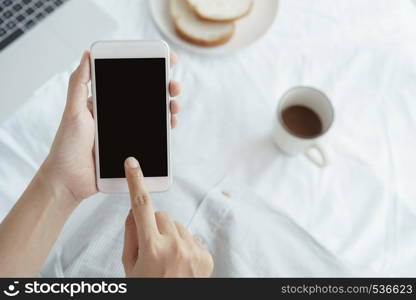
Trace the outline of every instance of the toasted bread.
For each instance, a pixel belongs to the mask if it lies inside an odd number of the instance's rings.
[[[249,14],[254,4],[254,0],[186,0],[193,9],[196,15],[201,19],[206,21],[217,22],[230,22],[235,21]]]
[[[187,4],[186,0],[170,0],[170,10],[175,26],[177,32],[179,36],[188,42],[202,46],[211,47],[221,45],[229,41],[235,33],[235,25],[233,22],[223,23],[213,23],[200,20],[193,12],[191,7]]]

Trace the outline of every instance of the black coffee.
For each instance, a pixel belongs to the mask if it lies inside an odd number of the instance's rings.
[[[282,119],[285,125],[290,132],[295,135],[304,138],[310,138],[315,137],[321,134],[323,130],[322,122],[319,116],[311,109],[304,106],[299,105],[295,105],[287,108],[283,110],[282,115]]]

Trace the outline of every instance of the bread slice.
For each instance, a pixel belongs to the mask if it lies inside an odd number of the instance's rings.
[[[231,22],[239,19],[249,14],[253,6],[254,2],[253,0],[187,0],[188,4],[192,7],[195,13],[200,19],[213,22]]]
[[[196,17],[191,8],[186,2],[186,0],[170,0],[170,10],[178,35],[185,40],[192,43],[202,46],[211,47],[221,45],[229,41],[235,33],[235,25],[233,22],[223,23],[213,23],[202,21]]]

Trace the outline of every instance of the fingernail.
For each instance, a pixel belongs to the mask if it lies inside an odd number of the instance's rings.
[[[86,52],[84,49],[84,51],[81,58],[80,65],[82,65],[82,64],[86,58]]]
[[[137,160],[133,157],[129,157],[126,161],[127,164],[129,168],[130,168],[134,169],[139,167],[139,164]]]

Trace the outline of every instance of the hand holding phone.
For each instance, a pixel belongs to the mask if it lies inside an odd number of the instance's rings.
[[[79,202],[97,192],[96,175],[93,150],[95,134],[95,122],[93,116],[92,101],[88,101],[88,84],[91,78],[90,58],[90,54],[87,50],[83,55],[79,65],[71,75],[69,82],[67,99],[65,108],[60,125],[55,137],[49,153],[38,173],[42,173],[44,178],[55,185],[59,186],[70,193],[75,201]],[[172,128],[174,128],[177,122],[176,115],[179,111],[179,103],[174,100],[170,100],[171,121]],[[179,95],[180,87],[178,82],[171,81],[169,85],[170,96],[175,97]],[[175,64],[177,60],[176,55],[171,52],[171,65]]]
[[[145,178],[144,181],[149,191],[164,191],[168,188],[172,181],[170,159],[170,128],[171,120],[169,102],[169,49],[166,43],[159,41],[129,41],[125,42],[97,42],[92,46],[91,53],[93,105],[96,126],[95,147],[95,161],[97,185],[101,192],[129,192],[124,172],[123,163],[126,157],[133,156],[140,160]]]

